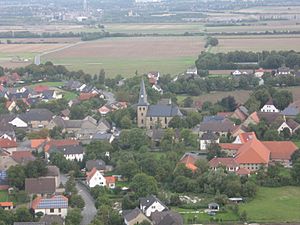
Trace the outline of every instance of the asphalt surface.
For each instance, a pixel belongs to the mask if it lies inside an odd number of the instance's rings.
[[[78,182],[76,184],[77,191],[78,189],[78,194],[81,195],[85,203],[85,206],[81,213],[83,217],[82,222],[81,220],[81,225],[89,225],[96,215],[97,214],[97,210],[94,205],[94,200],[90,194],[87,188],[82,184]],[[61,175],[61,181],[64,185],[66,183],[68,179],[66,175],[62,174]]]

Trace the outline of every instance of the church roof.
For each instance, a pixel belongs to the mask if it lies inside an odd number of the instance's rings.
[[[140,87],[139,100],[137,105],[140,106],[145,106],[149,105],[147,98],[147,95],[144,82],[144,79],[142,79],[141,82]]]

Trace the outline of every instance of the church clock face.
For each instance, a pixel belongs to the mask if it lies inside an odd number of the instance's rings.
[[[145,97],[143,96],[145,95],[141,95],[141,98]]]

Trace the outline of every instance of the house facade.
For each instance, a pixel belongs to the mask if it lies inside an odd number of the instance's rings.
[[[140,208],[143,213],[148,217],[150,217],[152,213],[157,212],[161,212],[167,210],[168,210],[167,206],[159,200],[156,196],[152,195],[149,196],[144,198],[140,198]]]

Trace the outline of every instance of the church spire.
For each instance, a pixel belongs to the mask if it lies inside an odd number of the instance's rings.
[[[141,106],[145,106],[149,105],[148,101],[147,100],[147,95],[144,82],[144,79],[141,80],[140,89],[139,98],[138,105]]]

